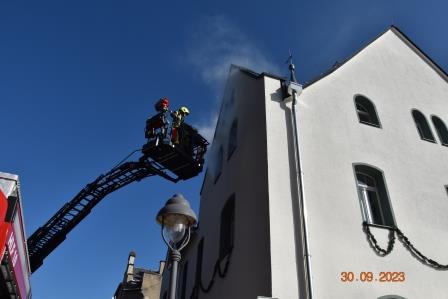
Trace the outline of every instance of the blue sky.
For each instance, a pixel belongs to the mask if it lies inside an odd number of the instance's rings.
[[[448,71],[448,24],[445,19],[448,6],[445,1],[364,0],[316,1],[172,1],[168,2],[140,1],[14,1],[0,0],[0,113],[1,121],[0,171],[20,174],[27,234],[31,234],[88,183],[102,173],[106,172],[127,154],[144,143],[143,129],[146,118],[153,113],[153,102],[163,96],[170,97],[172,109],[186,104],[192,112],[188,120],[208,136],[212,134],[225,78],[230,64],[234,63],[257,70],[287,75],[286,61],[289,48],[293,52],[299,81],[303,83],[325,71],[337,61],[342,61],[375,37],[393,23],[444,69]],[[134,249],[137,254],[137,266],[156,269],[165,255],[166,248],[160,237],[160,231],[154,220],[157,211],[172,194],[181,191],[198,211],[201,176],[188,181],[175,184],[154,177],[131,185],[105,198],[92,212],[45,261],[43,266],[32,276],[33,299],[111,298],[124,272],[128,253]]]

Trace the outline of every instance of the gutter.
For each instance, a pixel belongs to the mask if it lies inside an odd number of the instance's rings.
[[[292,105],[291,109],[293,138],[295,169],[295,177],[298,188],[298,198],[300,229],[302,245],[302,252],[304,259],[304,271],[306,283],[306,295],[307,299],[313,299],[313,289],[311,271],[311,258],[308,241],[308,237],[307,218],[305,206],[305,198],[303,188],[303,181],[301,165],[302,166],[299,145],[299,135],[297,125],[296,105],[298,97],[302,91],[302,86],[296,82],[290,81],[286,83],[287,91],[287,97],[283,100],[286,101],[292,99]],[[291,77],[295,80],[295,75]]]

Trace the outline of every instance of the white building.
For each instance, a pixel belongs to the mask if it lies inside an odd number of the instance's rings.
[[[424,264],[404,246],[396,232],[394,248],[387,256],[378,256],[363,226],[364,221],[384,227],[369,227],[380,247],[387,249],[390,227],[398,227],[422,254],[442,264],[448,261],[448,131],[444,123],[448,122],[448,75],[395,27],[392,27],[352,57],[315,81],[303,87],[294,84],[297,103],[293,109],[292,93],[284,79],[266,73],[260,74],[235,66],[231,68],[201,194],[199,225],[190,244],[183,252],[177,298],[250,299],[264,296],[281,299],[307,298],[322,299],[345,298],[448,298],[448,272]],[[164,273],[162,297],[168,286],[169,270]]]

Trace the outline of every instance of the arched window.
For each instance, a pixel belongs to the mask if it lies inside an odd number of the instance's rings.
[[[432,132],[426,119],[424,115],[419,111],[415,109],[413,110],[412,111],[412,115],[416,125],[419,134],[422,140],[428,141],[431,142],[436,142]]]
[[[355,97],[355,104],[356,110],[359,120],[359,122],[365,124],[377,127],[381,127],[379,119],[374,105],[370,100],[363,96],[359,95]]]
[[[221,145],[217,153],[215,164],[214,178],[214,182],[215,184],[218,180],[221,174],[223,165],[223,149]]]
[[[235,194],[232,194],[224,206],[221,212],[220,227],[220,238],[219,257],[220,259],[224,258],[228,254],[229,254],[234,244],[235,220]]]
[[[434,126],[438,135],[439,139],[442,144],[443,145],[448,146],[448,130],[444,122],[438,117],[433,115],[431,118]]]
[[[235,150],[237,146],[237,139],[238,125],[238,121],[236,120],[234,120],[231,127],[229,135],[228,144],[227,156],[227,160],[229,160]]]
[[[202,270],[203,262],[204,242],[204,237],[202,237],[198,245],[196,259],[195,279],[195,285],[198,285],[202,280]]]
[[[182,280],[181,281],[181,289],[180,298],[182,299],[186,299],[187,297],[186,291],[188,272],[188,261],[185,261],[181,269]]]
[[[401,296],[395,295],[384,295],[386,296],[382,296],[377,299],[406,299],[406,298]]]
[[[354,166],[359,199],[363,216],[363,220],[370,224],[374,224],[386,226],[395,227],[395,223],[394,219],[382,172],[375,168],[365,165],[360,164]]]

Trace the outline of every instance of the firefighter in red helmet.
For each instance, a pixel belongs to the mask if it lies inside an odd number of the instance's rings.
[[[156,131],[160,133],[159,135],[164,136],[167,128],[168,124],[166,113],[169,109],[169,102],[168,98],[164,97],[157,101],[154,105],[155,110],[159,113],[157,115],[147,120],[145,131],[145,138],[152,138],[156,137]]]

